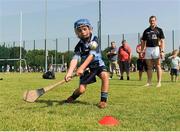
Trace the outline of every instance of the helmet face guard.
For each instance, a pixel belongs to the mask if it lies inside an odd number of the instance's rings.
[[[87,26],[92,29],[92,25],[90,23],[88,19],[81,19],[77,20],[74,24],[74,28],[75,30],[80,27],[83,26]]]

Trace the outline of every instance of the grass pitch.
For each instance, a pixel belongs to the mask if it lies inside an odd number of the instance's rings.
[[[153,86],[149,88],[145,87],[141,87],[146,83],[146,76],[144,73],[142,81],[138,81],[138,73],[131,73],[131,81],[123,80],[118,80],[118,77],[114,77],[110,82],[110,86],[108,102],[108,107],[105,109],[100,109],[96,106],[100,98],[100,87],[101,83],[98,78],[97,83],[89,85],[85,93],[73,104],[64,104],[63,100],[70,96],[76,87],[78,87],[78,78],[73,79],[71,82],[59,86],[38,99],[36,103],[27,103],[22,100],[23,92],[28,89],[35,89],[43,87],[63,79],[64,74],[57,73],[55,80],[46,80],[42,79],[42,73],[24,73],[20,75],[19,73],[12,73],[8,74],[0,73],[0,79],[2,76],[4,80],[0,80],[0,131],[10,131],[14,130],[27,131],[70,131],[74,130],[78,131],[89,130],[95,130],[108,131],[112,130],[117,131],[124,131],[128,130],[137,131],[143,131],[147,130],[156,131],[164,131],[169,130],[180,131],[180,82],[174,83],[170,82],[170,75],[167,73],[163,73],[162,88],[156,88],[156,73],[152,74],[154,78],[153,82]],[[121,122],[118,126],[111,127],[98,125],[98,121],[103,117],[108,115],[113,116]]]

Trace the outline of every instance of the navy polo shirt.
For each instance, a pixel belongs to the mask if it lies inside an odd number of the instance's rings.
[[[143,33],[142,40],[145,41],[146,41],[146,47],[154,47],[159,46],[159,41],[160,39],[164,39],[165,37],[163,32],[161,28],[157,27],[156,27],[153,29],[150,27],[146,29]]]

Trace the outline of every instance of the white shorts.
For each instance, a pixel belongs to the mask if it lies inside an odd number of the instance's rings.
[[[145,59],[156,59],[160,58],[160,51],[159,46],[155,46],[157,47],[146,47],[145,55]]]

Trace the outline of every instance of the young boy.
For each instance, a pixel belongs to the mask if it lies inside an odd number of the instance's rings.
[[[66,82],[70,81],[74,70],[75,70],[78,63],[78,58],[81,58],[81,63],[80,67],[77,68],[76,75],[80,76],[80,81],[79,88],[76,89],[73,93],[66,101],[66,103],[71,103],[75,100],[82,94],[85,92],[87,85],[96,82],[96,75],[100,78],[102,82],[101,91],[101,97],[100,101],[98,105],[99,108],[105,108],[107,105],[107,101],[109,85],[109,76],[106,68],[101,56],[101,52],[98,45],[97,46],[92,48],[92,43],[97,43],[98,42],[97,37],[92,35],[92,27],[88,19],[82,19],[78,20],[74,23],[74,29],[77,36],[80,40],[76,46],[74,51],[74,55],[70,63],[70,65],[67,73],[65,77]]]
[[[170,72],[171,78],[172,83],[174,79],[174,74],[175,76],[175,83],[178,79],[180,64],[180,58],[177,56],[179,51],[178,50],[174,50],[172,53],[172,56],[168,57],[168,59],[171,59],[171,70]]]

